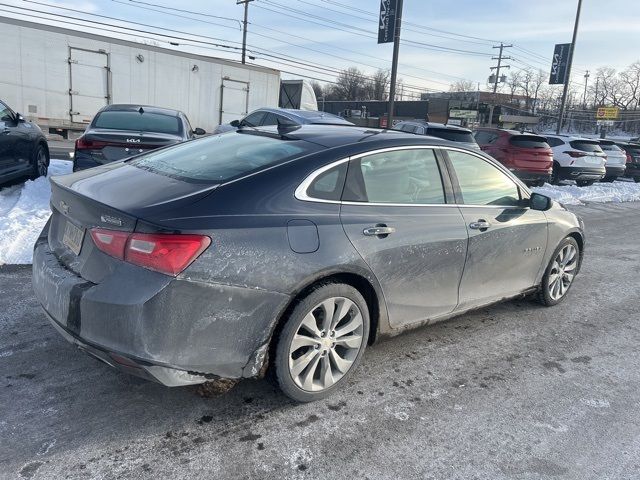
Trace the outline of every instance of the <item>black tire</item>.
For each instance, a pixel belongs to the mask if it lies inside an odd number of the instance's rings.
[[[534,185],[538,187],[543,187],[545,185],[546,181],[544,180],[541,180],[537,181]]]
[[[30,176],[30,180],[34,180],[42,176],[46,176],[48,172],[48,168],[50,160],[46,149],[41,143],[36,147],[32,161],[32,172]]]
[[[581,187],[585,187],[593,185],[595,182],[595,180],[577,180],[576,182],[577,186]]]
[[[554,262],[562,250],[568,245],[573,245],[577,253],[576,260],[576,264],[574,276],[579,272],[581,265],[581,254],[579,246],[576,240],[572,237],[567,237],[563,239],[555,250],[550,260],[541,282],[538,292],[538,299],[544,306],[552,306],[556,305],[565,299],[573,283],[573,278],[566,291],[559,299],[551,296],[549,289],[549,284],[550,278],[554,269]]]
[[[278,337],[275,358],[273,364],[278,384],[283,393],[297,402],[309,402],[322,399],[330,395],[344,384],[357,368],[367,345],[367,340],[369,335],[370,321],[369,313],[366,301],[358,291],[350,285],[337,283],[324,283],[315,288],[304,298],[295,305]],[[355,358],[346,372],[334,383],[330,387],[317,391],[311,391],[305,390],[298,385],[292,376],[289,365],[290,347],[294,337],[298,332],[305,317],[315,311],[323,301],[337,297],[347,298],[359,308],[362,319],[362,340]]]
[[[603,182],[610,183],[611,183],[615,181],[617,177],[605,177],[599,181]]]
[[[637,177],[633,177],[633,178],[636,183],[640,183],[640,177],[636,176]]]

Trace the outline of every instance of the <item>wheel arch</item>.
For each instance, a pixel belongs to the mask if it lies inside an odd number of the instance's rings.
[[[352,286],[361,294],[367,303],[370,319],[370,325],[368,345],[375,343],[381,330],[385,332],[388,328],[388,319],[386,306],[380,285],[370,275],[358,269],[350,269],[338,271],[327,271],[306,280],[295,290],[290,300],[277,317],[268,340],[268,359],[274,359],[277,340],[291,312],[300,301],[316,288],[326,283],[342,283]]]

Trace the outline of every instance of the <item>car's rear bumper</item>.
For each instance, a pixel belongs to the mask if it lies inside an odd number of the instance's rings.
[[[527,182],[534,182],[543,180],[548,182],[551,176],[548,170],[541,171],[521,170],[515,169],[511,171],[521,180]]]
[[[558,178],[565,180],[598,180],[602,178],[606,175],[606,170],[604,166],[600,167],[590,167],[562,166],[558,168]]]
[[[163,280],[154,272],[142,270],[137,277],[133,269],[131,275],[98,284],[88,282],[64,267],[50,250],[46,238],[41,236],[34,249],[33,266],[33,285],[36,296],[57,329],[65,338],[93,356],[121,370],[171,386],[201,383],[211,378],[237,378],[258,376],[265,360],[268,341],[276,319],[289,300],[289,296],[259,289],[217,284],[204,284],[183,279],[167,277]],[[133,267],[123,263],[125,270],[113,272],[113,276]]]
[[[613,177],[619,177],[624,175],[625,174],[626,166],[624,165],[606,165],[605,170],[606,168],[606,177],[612,178]]]
[[[95,167],[105,164],[103,162],[99,162],[93,158],[92,154],[81,151],[75,150],[73,160],[73,172],[77,171]]]

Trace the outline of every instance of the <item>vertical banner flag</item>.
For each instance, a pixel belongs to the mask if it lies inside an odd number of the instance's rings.
[[[396,22],[397,0],[381,0],[380,7],[379,27],[378,36],[378,44],[394,42]]]
[[[569,43],[565,44],[556,44],[553,57],[550,76],[549,84],[564,84],[565,80],[568,62],[568,58],[571,45],[572,44]]]

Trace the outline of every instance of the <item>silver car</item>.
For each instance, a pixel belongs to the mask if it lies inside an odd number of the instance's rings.
[[[536,294],[545,306],[564,300],[580,267],[585,237],[580,220],[560,205],[531,191],[505,168],[487,155],[434,137],[355,127],[304,125],[282,134],[277,127],[245,129],[186,142],[122,161],[52,179],[52,216],[36,243],[33,260],[33,290],[56,329],[71,342],[113,367],[171,386],[195,384],[222,377],[233,379],[259,377],[271,368],[284,392],[297,401],[311,401],[328,395],[345,383],[355,370],[367,346],[384,337],[523,294]]]

